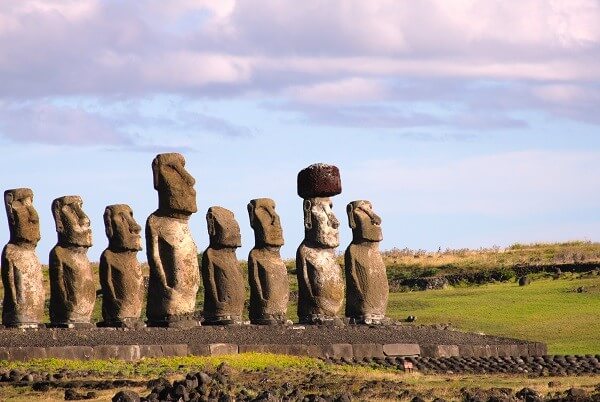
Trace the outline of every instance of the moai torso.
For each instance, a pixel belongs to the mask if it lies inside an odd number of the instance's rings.
[[[336,253],[334,248],[320,248],[312,247],[302,244],[297,251],[296,264],[299,290],[298,313],[301,322],[318,322],[323,319],[327,320],[337,316],[343,303],[344,293],[344,285],[340,266],[336,260]]]
[[[198,252],[197,247],[192,237],[187,219],[182,219],[153,215],[148,218],[146,229],[146,240],[149,266],[150,270],[147,307],[147,316],[150,321],[168,320],[172,317],[183,316],[192,316],[195,311],[196,295],[199,288],[200,276],[198,262]]]
[[[275,204],[273,200],[265,198],[251,200],[248,205],[248,209],[251,227],[253,228],[255,237],[255,246],[248,255],[248,276],[250,288],[250,297],[249,316],[252,324],[267,325],[287,323],[287,306],[289,299],[289,282],[286,267],[280,256],[280,249],[284,242],[280,219],[275,210]]]
[[[35,251],[36,246],[40,238],[39,223],[37,212],[33,206],[33,192],[29,189],[7,190],[4,194],[10,233],[10,241],[3,249],[0,261],[4,294],[2,310],[2,321],[5,326],[25,328],[35,328],[43,321],[45,294],[43,283],[42,268]]]
[[[51,251],[49,258],[49,273],[51,289],[50,306],[50,323],[60,325],[65,324],[90,323],[96,297],[96,286],[91,266],[87,254],[87,248],[79,247],[72,247],[66,248],[57,244]]]
[[[196,200],[196,193],[194,189],[195,180],[185,169],[185,160],[181,154],[159,154],[152,163],[154,186],[158,193],[159,209],[148,217],[146,224],[146,249],[150,271],[146,312],[149,326],[194,326],[200,324],[195,317],[196,296],[199,286],[199,270],[197,258],[197,248],[193,240],[188,223],[190,216],[197,211]]]
[[[93,272],[87,256],[87,250],[92,244],[91,232],[89,219],[83,211],[81,198],[77,196],[66,196],[54,200],[52,205],[58,236],[58,244],[51,250],[49,258],[50,295],[50,318],[52,326],[77,326],[77,324],[89,326],[96,298],[96,287]]]
[[[208,325],[237,324],[242,322],[245,294],[244,279],[234,250],[242,245],[239,227],[232,212],[220,207],[211,207],[207,213],[207,220],[210,239],[210,245],[203,254],[202,261],[202,275],[205,292],[204,303],[204,323]]]
[[[141,267],[137,259],[137,253],[141,248],[140,227],[135,220],[131,209],[128,205],[120,204],[106,207],[104,215],[105,228],[109,243],[108,248],[101,254],[99,271],[103,297],[102,306],[103,326],[130,327],[142,326],[140,318],[142,308],[144,288]]]
[[[386,272],[386,268],[379,250],[379,243],[382,239],[380,224],[381,220],[373,211],[370,202],[361,200],[350,203],[347,208],[350,226],[353,231],[353,240],[346,250],[345,255],[346,295],[346,316],[350,318],[351,322],[361,324],[379,324],[384,319],[388,302],[389,288]]]

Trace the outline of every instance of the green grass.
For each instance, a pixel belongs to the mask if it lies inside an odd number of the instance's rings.
[[[476,287],[452,288],[419,292],[391,293],[388,314],[394,318],[404,318],[409,315],[416,315],[418,323],[432,324],[437,323],[450,323],[457,329],[538,341],[547,343],[550,354],[571,354],[600,353],[600,276],[579,277],[572,275],[565,275],[565,279],[552,280],[548,278],[533,281],[529,286],[519,287],[515,282],[507,283],[489,284]],[[583,285],[588,291],[580,294],[575,290]]]

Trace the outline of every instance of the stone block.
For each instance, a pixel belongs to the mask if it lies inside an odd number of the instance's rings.
[[[473,345],[472,347],[473,353],[473,357],[487,357],[486,350],[486,346],[484,345]]]
[[[0,360],[9,360],[10,358],[9,348],[1,347],[0,350]]]
[[[518,356],[524,357],[529,356],[529,349],[527,344],[521,344],[517,345],[517,350]]]
[[[510,346],[509,355],[512,356],[520,356],[519,349],[519,345],[515,344],[511,344]]]
[[[473,345],[458,345],[459,349],[459,355],[462,357],[476,357],[475,354],[475,350]]]
[[[88,346],[65,346],[61,347],[46,347],[46,354],[48,358],[68,359],[77,360],[87,360],[91,359],[94,354],[93,348]]]
[[[497,356],[502,357],[506,357],[511,355],[511,350],[510,345],[506,344],[498,344],[497,346],[496,344],[497,352]]]
[[[47,358],[46,349],[42,347],[11,347],[6,349],[10,350],[9,351],[9,355],[11,360],[24,361],[35,359]]]
[[[308,355],[314,357],[320,357],[327,358],[325,357],[340,359],[338,358],[343,358],[352,359],[354,355],[353,354],[353,348],[351,344],[330,344],[328,345],[308,345],[307,349],[308,351]]]
[[[162,345],[141,345],[139,346],[140,352],[140,357],[143,358],[155,358],[162,357],[164,356],[162,348]]]
[[[547,348],[546,344],[542,343],[536,343],[536,355],[538,356],[542,356],[547,355]]]
[[[459,350],[459,345],[421,345],[421,355],[425,357],[445,357],[458,356],[460,355]]]
[[[486,350],[486,357],[498,357],[498,352],[497,345],[487,345],[485,346]]]
[[[366,357],[370,358],[377,357],[385,357],[383,350],[382,344],[352,344],[353,355],[357,360],[361,360]]]
[[[419,344],[385,344],[382,346],[384,355],[389,356],[402,356],[421,355],[421,350]]]
[[[238,354],[239,349],[237,344],[216,343],[218,344],[212,344],[208,345],[209,353],[209,354],[214,356],[217,355],[221,355]]]
[[[188,354],[188,345],[186,344],[172,344],[170,345],[161,345],[162,352],[164,357],[179,356],[187,356]]]
[[[528,356],[537,356],[537,345],[534,343],[530,343],[527,345],[528,351]]]
[[[282,354],[302,356],[308,355],[308,346],[300,344],[283,345],[277,344],[265,344],[261,345],[239,345],[239,353],[249,353],[253,352],[260,353],[267,353]]]

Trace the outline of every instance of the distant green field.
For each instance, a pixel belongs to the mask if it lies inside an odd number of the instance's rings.
[[[389,315],[394,318],[404,318],[411,314],[417,317],[417,323],[431,324],[438,323],[450,323],[457,329],[545,342],[551,354],[573,354],[600,353],[600,276],[579,277],[565,274],[564,278],[555,280],[549,278],[537,280],[524,287],[519,287],[515,282],[483,285],[482,286],[390,294]],[[581,293],[575,291],[582,286],[587,290]]]

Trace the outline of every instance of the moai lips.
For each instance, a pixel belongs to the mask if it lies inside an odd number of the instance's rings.
[[[379,243],[383,238],[381,228],[381,218],[373,212],[372,204],[368,201],[360,200],[349,203],[347,207],[348,221],[353,233],[353,240],[346,250],[345,255],[346,297],[346,316],[350,318],[350,322],[360,324],[382,324],[385,320],[385,314],[388,302],[389,288],[386,272],[386,268],[379,250]]]
[[[153,296],[147,298],[147,310],[148,326],[179,327],[194,326],[200,324],[195,317],[196,296],[199,286],[200,276],[197,258],[197,248],[192,237],[188,222],[190,215],[197,211],[196,200],[196,193],[194,189],[195,180],[185,169],[185,161],[182,155],[175,153],[159,154],[152,163],[154,186],[158,193],[159,208],[149,216],[146,225],[146,249],[150,271],[148,293]]]
[[[140,317],[142,308],[144,287],[141,266],[137,259],[137,252],[142,249],[140,232],[141,228],[134,219],[132,209],[127,205],[119,204],[107,206],[104,215],[104,219],[106,234],[109,241],[109,246],[101,255],[99,268],[100,280],[102,291],[102,310],[103,322],[98,324],[99,326],[120,327],[143,327]]]
[[[202,273],[204,288],[204,325],[218,325],[241,324],[245,294],[243,276],[235,252],[236,248],[241,247],[241,239],[240,228],[232,212],[222,207],[214,206],[208,209],[206,216],[210,241],[209,247],[204,251],[202,259]]]
[[[92,246],[92,236],[89,219],[83,211],[81,196],[64,196],[54,200],[52,204],[52,210],[55,221],[58,238],[58,244],[50,251],[49,262],[49,269],[51,296],[50,301],[50,320],[52,326],[65,327],[89,327],[96,297],[95,281],[91,266],[87,256],[87,249]]]
[[[305,237],[296,254],[296,268],[299,288],[298,307],[298,315],[301,323],[314,324],[341,324],[341,320],[337,316],[343,303],[344,287],[340,266],[336,261],[336,248],[339,244],[339,222],[333,213],[330,196],[341,193],[341,180],[337,167],[324,164],[314,164],[301,171],[298,176],[298,194],[304,198],[303,206],[304,216]]]
[[[35,251],[36,246],[40,238],[39,220],[37,212],[33,206],[33,194],[32,190],[25,188],[4,191],[4,198],[10,233],[9,243],[3,249],[1,259],[1,269],[4,292],[2,315],[2,322],[6,327],[37,328],[43,319],[45,295],[43,284],[42,267]]]
[[[275,210],[275,202],[269,198],[252,199],[248,205],[250,224],[254,231],[255,237],[255,245],[248,257],[248,272],[250,288],[250,303],[249,314],[251,323],[260,325],[287,324],[287,306],[289,298],[289,282],[285,265],[280,255],[280,249],[284,242],[280,219]]]

